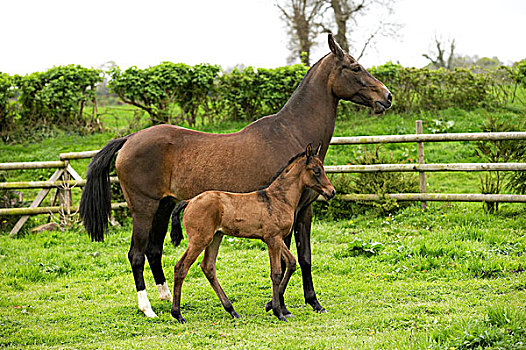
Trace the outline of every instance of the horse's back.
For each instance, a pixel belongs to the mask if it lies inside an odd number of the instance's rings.
[[[127,199],[137,193],[157,200],[170,195],[179,200],[191,198],[207,190],[219,190],[237,192],[248,192],[266,184],[275,172],[289,156],[291,149],[276,150],[275,147],[284,141],[277,131],[273,132],[275,141],[266,130],[271,130],[270,121],[265,120],[255,123],[237,132],[228,134],[214,134],[201,132],[171,125],[161,125],[142,130],[131,136],[119,153],[116,165],[119,178]]]

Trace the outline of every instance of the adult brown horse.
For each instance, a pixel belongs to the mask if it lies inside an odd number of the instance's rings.
[[[207,190],[218,190],[236,192],[248,192],[264,185],[287,160],[304,149],[308,143],[321,144],[320,158],[324,160],[335,126],[337,106],[340,99],[371,107],[375,113],[381,113],[391,106],[392,95],[383,84],[372,76],[353,58],[342,50],[329,33],[328,41],[331,52],[312,66],[285,106],[276,114],[259,119],[238,132],[230,134],[209,134],[170,125],[161,125],[148,128],[122,138],[112,140],[95,156],[89,166],[86,185],[81,198],[80,213],[87,231],[93,240],[102,242],[111,210],[109,176],[109,170],[113,155],[120,149],[115,163],[121,186],[133,219],[133,230],[131,246],[128,254],[138,294],[139,309],[149,317],[155,317],[146,294],[143,273],[146,256],[149,262],[161,299],[172,300],[165,278],[161,262],[164,241],[171,213],[177,201],[189,199]],[[325,311],[317,300],[312,281],[310,236],[312,215],[311,204],[318,195],[312,190],[306,190],[301,199],[295,214],[294,233],[303,280],[305,302],[319,312]],[[291,314],[284,308],[283,315]],[[290,246],[291,234],[286,243]],[[268,311],[272,304],[267,304]]]

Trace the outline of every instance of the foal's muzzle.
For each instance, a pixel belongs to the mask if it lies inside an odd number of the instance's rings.
[[[331,189],[326,191],[324,191],[322,195],[323,195],[326,200],[330,200],[331,199],[335,196],[336,192],[334,188]]]

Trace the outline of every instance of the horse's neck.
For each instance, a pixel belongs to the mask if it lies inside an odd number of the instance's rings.
[[[330,57],[326,57],[315,66],[314,66],[283,108],[277,115],[278,118],[302,146],[304,146],[309,143],[317,144],[321,141],[323,144],[322,151],[324,155],[334,131],[338,100],[333,94],[329,85],[329,75],[331,68],[331,64]]]

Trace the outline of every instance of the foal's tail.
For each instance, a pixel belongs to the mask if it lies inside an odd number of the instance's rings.
[[[177,204],[172,213],[172,226],[170,235],[173,246],[176,247],[179,245],[183,237],[182,229],[180,219],[180,213],[188,204],[188,200],[183,200]]]
[[[95,155],[89,165],[86,180],[86,184],[83,190],[79,209],[80,215],[87,232],[93,241],[104,241],[104,233],[107,229],[108,225],[108,219],[111,214],[111,210],[110,177],[109,179],[110,166],[114,155],[124,144],[127,140],[129,136],[118,138],[111,141],[101,150]]]

